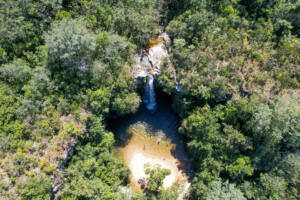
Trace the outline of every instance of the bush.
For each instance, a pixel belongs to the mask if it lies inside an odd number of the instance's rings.
[[[52,193],[52,188],[51,183],[52,185],[50,178],[46,177],[44,177],[38,176],[40,177],[29,178],[26,182],[25,184],[18,185],[16,192],[17,190],[17,192],[20,196],[22,200],[50,200],[51,198]]]
[[[14,60],[14,61],[1,67],[0,70],[0,78],[1,80],[6,82],[14,87],[16,87],[19,89],[21,89],[25,83],[31,79],[32,72],[31,71],[31,70],[24,61],[20,60]]]
[[[83,22],[79,20],[68,19],[64,19],[60,22],[53,23],[51,29],[45,36],[46,41],[46,45],[48,49],[48,56],[50,64],[50,68],[52,68],[56,65],[60,65],[70,71],[75,71],[77,70],[82,71],[87,70],[87,61],[89,56],[95,49],[95,45],[94,36],[88,32]]]
[[[140,96],[135,93],[127,94],[125,98],[116,97],[113,101],[112,104],[112,110],[116,112],[119,115],[124,115],[133,113],[137,112],[138,109],[141,101]]]
[[[68,135],[72,136],[76,136],[80,135],[81,131],[77,128],[74,122],[73,122],[66,124],[64,128],[65,129],[60,130],[59,135],[64,136],[62,135],[68,136]]]

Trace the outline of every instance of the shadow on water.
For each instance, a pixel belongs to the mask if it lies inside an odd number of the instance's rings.
[[[132,135],[128,134],[127,131],[129,127],[137,123],[141,123],[146,124],[150,127],[151,131],[149,132],[162,132],[166,138],[171,144],[175,144],[173,149],[171,151],[172,156],[179,160],[178,168],[183,171],[188,175],[189,174],[190,162],[185,153],[184,148],[183,137],[178,133],[178,129],[180,125],[180,121],[178,117],[171,107],[171,101],[169,97],[161,93],[157,93],[157,106],[155,111],[151,111],[147,110],[145,104],[141,103],[141,105],[137,113],[119,118],[109,120],[108,126],[115,135],[116,143],[115,147],[122,147],[126,146],[131,139]]]

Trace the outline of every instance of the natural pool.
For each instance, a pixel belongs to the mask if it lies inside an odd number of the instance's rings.
[[[179,119],[170,107],[170,102],[166,96],[159,94],[161,95],[157,95],[157,105],[155,111],[150,111],[145,108],[145,105],[142,105],[137,113],[122,118],[111,120],[109,126],[115,134],[116,140],[116,144],[113,149],[115,154],[119,157],[122,158],[131,171],[130,184],[136,189],[140,190],[140,185],[138,184],[138,180],[146,177],[144,172],[145,168],[144,165],[149,164],[152,166],[159,164],[163,168],[170,169],[171,174],[165,178],[163,186],[166,188],[175,183],[181,183],[183,188],[187,188],[189,184],[187,175],[189,170],[189,161],[184,151],[184,147],[182,137],[177,130],[180,123]]]

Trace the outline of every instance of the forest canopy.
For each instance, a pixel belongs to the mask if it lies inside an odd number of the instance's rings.
[[[171,38],[167,45],[168,56],[159,67],[161,73],[155,81],[156,89],[170,97],[173,110],[177,113],[181,121],[178,131],[184,138],[184,144],[192,165],[191,185],[185,199],[198,200],[214,199],[297,200],[300,195],[300,20],[300,2],[296,0],[166,0],[35,0],[0,0],[0,199],[53,199],[68,200],[97,199],[102,200],[131,199],[135,200],[150,199],[175,199],[179,196],[175,186],[168,189],[162,187],[162,182],[171,171],[161,168],[147,169],[145,173],[149,175],[148,186],[142,193],[129,189],[130,170],[112,151],[116,136],[107,127],[108,121],[136,113],[140,106],[143,86],[139,87],[132,72],[136,63],[135,57],[149,47],[149,41],[164,32]]]

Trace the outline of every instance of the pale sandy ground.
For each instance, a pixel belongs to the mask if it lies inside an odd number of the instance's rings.
[[[150,164],[150,166],[160,165],[161,168],[169,169],[172,173],[169,175],[164,179],[163,186],[165,188],[171,187],[174,183],[176,183],[180,182],[182,185],[181,192],[180,192],[177,200],[182,200],[187,192],[190,186],[190,184],[187,180],[187,178],[177,166],[178,162],[178,160],[173,157],[174,158],[163,158],[158,156],[152,155],[143,151],[141,151],[137,149],[131,149],[131,151],[127,151],[126,156],[128,158],[126,162],[132,173],[131,182],[135,187],[139,187],[138,180],[142,178],[146,178],[147,176],[145,173],[145,165]]]
[[[172,147],[174,147],[174,144],[172,144],[168,141],[162,141],[158,143],[156,137],[149,137],[145,135],[143,125],[135,125],[131,130],[134,134],[129,142],[122,150],[123,158],[125,162],[131,171],[131,181],[133,185],[139,187],[138,180],[142,178],[147,178],[145,171],[146,168],[145,165],[149,164],[151,168],[156,166],[154,165],[160,165],[161,168],[169,169],[172,173],[164,179],[163,187],[166,188],[170,187],[176,182],[181,182],[187,179],[182,171],[178,167],[180,161],[173,156],[171,152]]]
[[[149,163],[152,166],[157,165],[157,164],[161,166],[161,168],[169,169],[171,172],[171,174],[167,176],[164,180],[163,187],[166,188],[171,187],[173,183],[175,183],[181,173],[178,170],[175,159],[167,159],[163,160],[163,158],[159,158],[152,155],[146,155],[146,153],[137,152],[133,152],[133,154],[129,162],[128,166],[132,172],[132,177],[133,181],[137,183],[137,181],[141,178],[146,178],[147,176],[144,171],[145,171],[145,164]]]
[[[169,139],[165,140],[164,133],[159,131],[154,133],[149,130],[147,124],[138,122],[129,127],[126,131],[128,135],[123,135],[122,140],[126,141],[125,144],[118,147],[115,150],[116,155],[121,157],[129,168],[131,172],[130,183],[133,187],[139,191],[142,191],[138,182],[140,178],[141,179],[149,177],[145,174],[145,170],[148,164],[151,169],[157,165],[160,165],[160,167],[165,169],[169,169],[171,173],[164,179],[163,186],[165,188],[169,188],[175,183],[180,185],[179,196],[178,200],[183,199],[184,194],[187,192],[190,184],[187,177],[184,172],[187,168],[186,164],[188,164],[188,159],[175,153],[176,149],[179,150],[176,146],[180,144],[175,143],[171,143]]]

